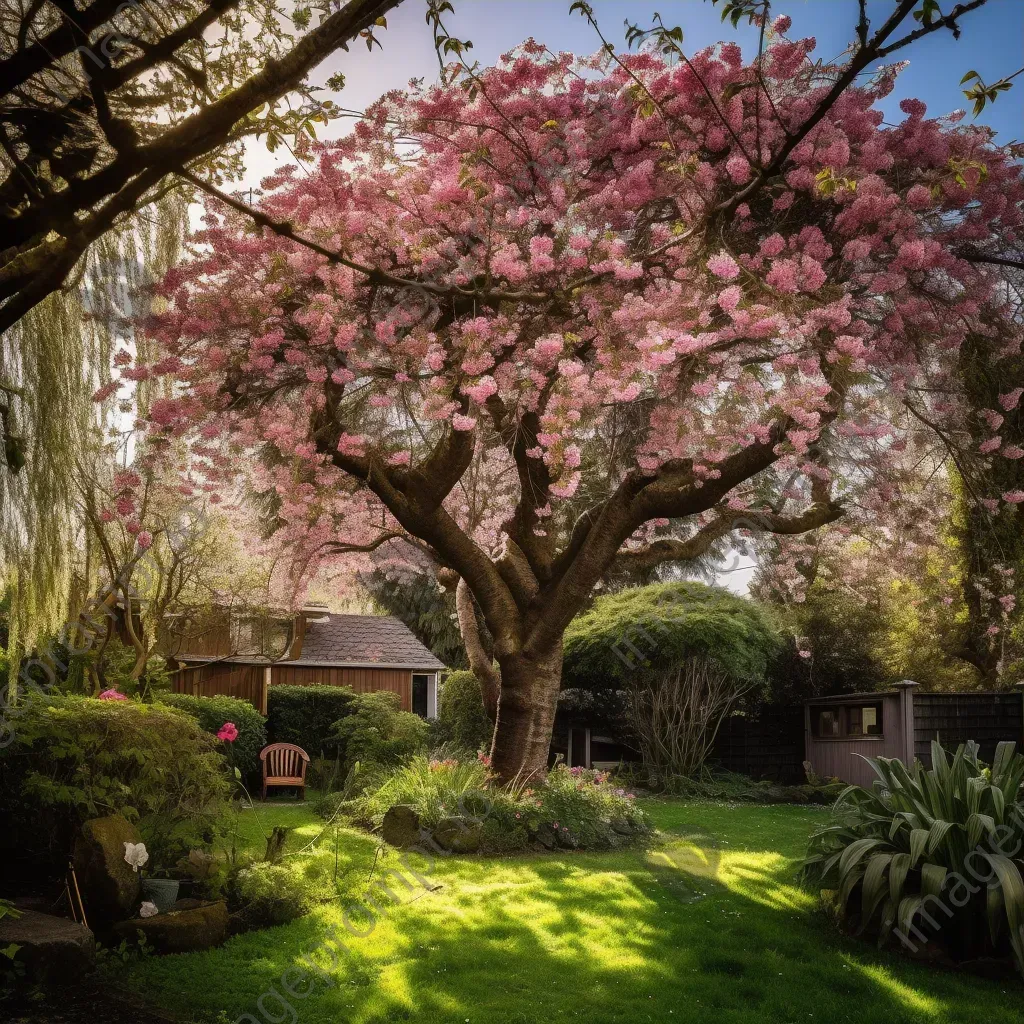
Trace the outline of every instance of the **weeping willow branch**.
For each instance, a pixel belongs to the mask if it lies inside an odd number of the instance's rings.
[[[17,474],[0,465],[0,586],[12,592],[12,662],[16,668],[20,653],[32,648],[40,636],[56,630],[67,617],[73,579],[85,569],[78,561],[84,535],[73,486],[76,468],[109,440],[109,433],[124,417],[112,398],[103,404],[91,401],[94,392],[108,382],[115,347],[133,348],[140,361],[149,361],[148,341],[135,337],[131,322],[149,298],[147,285],[163,276],[178,259],[187,226],[187,205],[180,193],[169,193],[154,206],[151,219],[133,218],[100,239],[84,256],[77,286],[52,293],[0,338],[0,391],[8,411],[4,424],[5,442],[12,434],[18,437],[26,465]],[[151,398],[150,385],[141,383],[132,397],[132,414],[143,412]]]

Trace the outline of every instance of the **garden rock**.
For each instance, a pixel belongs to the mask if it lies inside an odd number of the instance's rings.
[[[115,926],[114,931],[118,936],[131,942],[137,939],[140,931],[157,953],[178,953],[211,948],[222,944],[228,936],[229,917],[225,901],[207,902],[188,899],[178,901],[170,912],[147,918],[138,918],[121,922]]]
[[[417,844],[420,839],[420,819],[418,814],[412,806],[406,805],[395,805],[387,810],[382,821],[382,836],[389,845],[401,849],[405,849]]]
[[[0,919],[0,949],[13,943],[21,947],[16,953],[16,961],[25,965],[25,981],[43,986],[64,985],[78,982],[95,965],[96,945],[92,931],[85,926],[66,919],[32,911],[23,911],[19,917],[6,916]]]
[[[142,841],[139,832],[120,813],[84,822],[74,844],[73,861],[76,876],[88,920],[94,928],[102,929],[135,914],[140,901],[140,876],[125,860],[125,842],[138,843]]]
[[[557,844],[557,837],[553,828],[549,823],[543,823],[537,828],[536,835],[536,840],[542,847],[548,850],[554,849]]]
[[[433,837],[436,843],[445,850],[454,853],[473,853],[479,850],[482,838],[482,824],[478,821],[470,821],[460,818],[448,818],[442,820],[433,831]]]

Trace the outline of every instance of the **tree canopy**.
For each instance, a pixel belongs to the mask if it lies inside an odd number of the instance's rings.
[[[507,778],[546,760],[564,629],[612,567],[691,560],[738,528],[791,537],[835,521],[850,510],[884,523],[905,485],[907,437],[921,416],[947,416],[957,354],[970,336],[985,335],[1003,352],[1020,343],[1007,311],[1002,279],[987,261],[1016,242],[1024,190],[1017,154],[957,114],[931,119],[920,99],[903,99],[901,122],[887,125],[877,104],[894,89],[898,65],[864,71],[931,32],[957,27],[956,17],[909,20],[915,4],[905,0],[874,30],[862,15],[851,50],[835,65],[811,60],[814,41],[788,38],[789,18],[763,23],[763,48],[748,62],[731,42],[688,56],[663,24],[633,36],[638,53],[554,54],[532,39],[487,70],[456,62],[439,84],[390,93],[368,109],[346,138],[312,147],[313,173],[287,169],[272,177],[256,209],[192,176],[217,201],[191,255],[159,288],[166,307],[148,325],[163,357],[130,372],[175,377],[179,393],[151,406],[153,435],[193,438],[193,473],[227,486],[243,453],[260,452],[253,485],[274,498],[284,533],[312,556],[337,557],[404,542],[462,581],[474,600],[462,603],[463,632],[478,607],[491,634],[501,676],[494,764]],[[1017,493],[995,499],[1016,509]]]

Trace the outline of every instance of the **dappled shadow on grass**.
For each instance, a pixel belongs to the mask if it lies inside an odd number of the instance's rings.
[[[562,1019],[600,1024],[653,1020],[747,1022],[827,1020],[896,1024],[925,1021],[1017,1023],[1021,989],[958,976],[937,974],[836,936],[793,880],[793,860],[749,840],[729,848],[734,837],[710,815],[706,823],[649,851],[519,857],[506,859],[438,858],[432,880],[442,888],[428,893],[398,889],[402,904],[387,908],[365,939],[341,933],[349,952],[339,957],[329,985],[319,980],[310,996],[289,1000],[300,1024],[398,1021],[509,1024]],[[215,1013],[224,1009],[232,1022],[245,1012],[267,1021],[293,1019],[276,998],[265,999],[261,1017],[258,998],[273,989],[281,993],[283,972],[310,957],[324,969],[331,961],[319,949],[342,918],[339,906],[329,906],[292,925],[237,937],[219,951],[150,961],[135,971],[135,984],[172,1006]],[[743,818],[750,837],[760,831],[756,815]],[[391,853],[377,869],[396,863]]]

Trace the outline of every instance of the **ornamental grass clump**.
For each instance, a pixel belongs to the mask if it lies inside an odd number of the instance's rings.
[[[445,818],[477,812],[479,806],[488,804],[485,794],[489,781],[488,767],[481,759],[432,758],[418,755],[386,777],[377,789],[367,795],[360,805],[361,815],[376,826],[380,825],[387,810],[396,805],[405,804],[415,808],[424,827],[432,828]]]
[[[831,823],[812,834],[803,876],[821,890],[835,890],[838,916],[858,933],[876,935],[880,946],[897,938],[914,951],[931,942],[958,961],[1012,953],[1019,971],[1024,975],[1024,859],[1024,806],[1021,802],[1024,760],[1010,741],[998,744],[991,769],[979,760],[977,744],[961,745],[952,757],[938,742],[932,742],[930,770],[916,762],[910,769],[897,759],[867,758],[877,776],[871,789],[851,785],[838,798]]]

